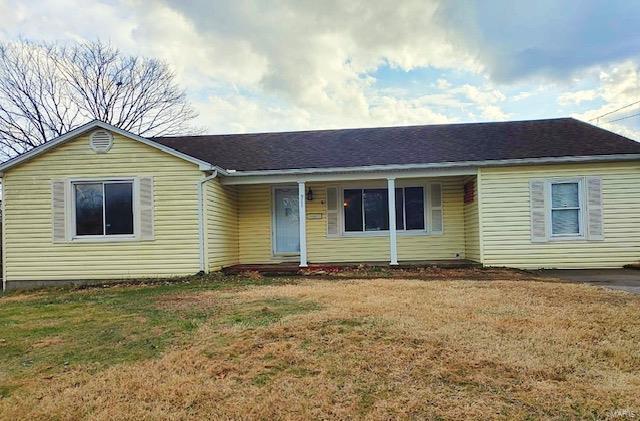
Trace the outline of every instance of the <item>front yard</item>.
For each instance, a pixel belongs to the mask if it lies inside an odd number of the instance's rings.
[[[579,285],[537,280],[515,271],[441,271],[420,273],[412,279],[268,279],[212,276],[208,279],[172,284],[46,291],[7,295],[0,300],[0,419],[78,419],[291,418],[632,418],[640,416],[640,296]]]

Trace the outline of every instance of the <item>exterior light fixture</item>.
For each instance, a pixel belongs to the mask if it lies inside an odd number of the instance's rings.
[[[306,194],[307,198],[308,201],[312,201],[313,199],[313,192],[311,188],[309,186],[309,188]]]

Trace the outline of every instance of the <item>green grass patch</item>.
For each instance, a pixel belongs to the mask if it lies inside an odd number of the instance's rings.
[[[111,365],[157,357],[171,344],[181,340],[187,340],[191,333],[211,317],[218,308],[186,308],[176,314],[175,310],[162,308],[157,304],[160,297],[169,295],[204,291],[236,289],[257,283],[243,278],[214,276],[191,282],[173,283],[139,286],[115,286],[106,288],[68,289],[54,289],[42,294],[21,298],[19,293],[9,294],[6,299],[0,298],[0,380],[0,396],[8,396],[21,380],[34,375],[54,375],[75,366],[81,365],[94,372]],[[281,303],[275,302],[256,303],[248,308],[234,309],[237,322],[258,326],[296,312],[299,306],[294,303]],[[287,283],[287,279],[273,279],[260,279],[260,284]]]
[[[286,298],[276,298],[250,302],[234,309],[232,313],[225,317],[225,322],[235,325],[239,325],[251,328],[266,326],[279,321],[285,317],[308,312],[320,309],[320,307],[316,302],[310,301],[303,301]]]

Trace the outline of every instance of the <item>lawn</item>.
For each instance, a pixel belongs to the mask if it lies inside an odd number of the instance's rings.
[[[335,418],[459,418],[553,418],[630,419],[640,416],[640,296],[585,286],[537,279],[516,271],[439,270],[386,279],[387,272],[361,279],[272,278],[215,276],[176,283],[16,293],[0,298],[0,419],[103,419],[260,418],[264,419]]]

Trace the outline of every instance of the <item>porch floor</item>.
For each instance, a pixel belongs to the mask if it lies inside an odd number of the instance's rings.
[[[325,268],[341,268],[346,269],[359,267],[360,265],[375,267],[385,267],[393,269],[404,269],[434,267],[456,269],[460,268],[483,267],[480,263],[474,261],[463,259],[457,259],[453,260],[436,260],[399,262],[397,266],[392,266],[387,262],[349,262],[321,263],[309,264],[307,268],[300,268],[298,262],[287,262],[268,264],[241,264],[227,267],[222,270],[227,274],[236,274],[249,271],[255,271],[265,275],[290,275],[298,273],[302,269],[313,271]]]

